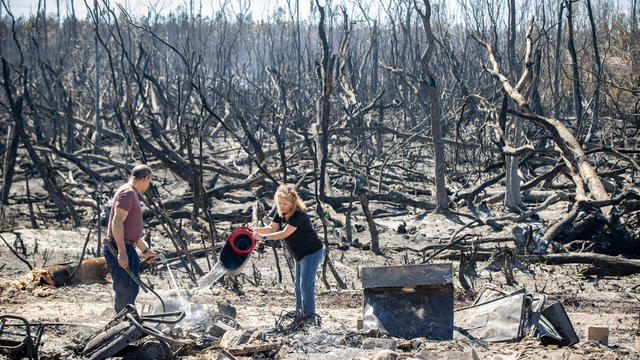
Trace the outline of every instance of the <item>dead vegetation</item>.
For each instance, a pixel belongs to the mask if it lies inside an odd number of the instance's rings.
[[[0,155],[3,164],[0,215],[2,296],[10,300],[1,310],[19,313],[16,303],[33,305],[30,296],[70,298],[55,294],[78,286],[78,297],[91,295],[83,286],[98,286],[103,294],[82,316],[87,316],[109,298],[103,265],[98,263],[105,210],[113,191],[137,161],[147,163],[154,169],[154,185],[143,200],[148,240],[169,257],[186,289],[207,271],[227,232],[236,226],[268,223],[273,212],[271,196],[278,183],[296,183],[327,249],[318,283],[326,292],[318,303],[342,313],[326,317],[321,328],[266,342],[275,348],[251,353],[291,355],[308,347],[327,352],[335,341],[345,346],[340,356],[359,357],[349,349],[361,346],[370,335],[352,332],[359,308],[360,266],[455,262],[456,306],[468,304],[485,282],[537,292],[555,282],[551,295],[568,306],[571,314],[606,312],[606,301],[580,295],[601,282],[621,300],[615,311],[626,332],[633,328],[625,316],[637,316],[637,286],[628,283],[640,270],[640,193],[638,188],[639,58],[636,2],[535,0],[529,8],[510,0],[501,4],[477,0],[461,2],[457,18],[451,9],[429,1],[349,2],[343,7],[314,0],[310,18],[301,20],[300,9],[270,13],[264,22],[253,18],[249,8],[224,7],[211,14],[164,16],[151,12],[148,19],[102,0],[89,5],[87,18],[36,15],[30,18],[18,18],[7,1],[0,0],[2,83],[0,94]],[[280,245],[259,249],[254,263],[239,276],[225,280],[224,289],[237,299],[241,322],[252,323],[250,299],[288,295],[292,259]],[[419,358],[424,351],[460,351],[474,344],[424,342],[394,347]],[[586,357],[629,356],[624,349],[583,344],[566,352]],[[269,298],[268,318],[274,318],[287,307]],[[525,338],[521,357],[533,356],[538,347]],[[236,344],[214,349],[215,354],[233,358]],[[613,334],[627,345],[632,343],[632,335]],[[476,350],[492,355],[494,348],[482,345]],[[505,344],[498,352],[515,350],[518,345]],[[92,279],[93,285],[74,285]]]

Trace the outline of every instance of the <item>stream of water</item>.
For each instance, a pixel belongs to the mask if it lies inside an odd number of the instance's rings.
[[[210,271],[210,272],[200,278],[197,283],[200,290],[204,290],[208,288],[227,272],[227,270],[219,260],[215,265]]]
[[[180,305],[181,309],[187,312],[188,310],[185,302],[180,288],[170,268],[169,264],[167,264],[166,267],[170,276],[173,285],[176,290]]]

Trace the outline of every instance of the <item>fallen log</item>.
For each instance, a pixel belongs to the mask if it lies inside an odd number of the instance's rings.
[[[19,276],[5,279],[0,279],[0,293],[31,292],[36,291],[37,288],[54,288],[68,284],[77,284],[103,280],[107,273],[107,267],[104,257],[85,259],[77,269],[71,280],[70,277],[77,266],[65,264],[55,265],[31,270]]]
[[[382,203],[388,203],[396,205],[400,205],[409,206],[422,209],[428,211],[435,210],[435,205],[431,203],[414,199],[399,192],[394,190],[387,193],[379,194],[368,194],[367,197],[369,201],[376,201]],[[335,207],[338,206],[342,206],[351,202],[356,202],[360,200],[356,194],[355,196],[334,196],[336,197],[327,196],[325,202],[330,205]]]
[[[462,193],[459,193],[455,196],[453,201],[456,202],[465,199],[470,203],[472,203],[475,197],[485,189],[497,183],[503,179],[505,175],[504,171],[499,174],[493,177],[484,182],[473,189]]]
[[[104,257],[98,257],[83,260],[80,266],[76,266],[76,264],[59,264],[31,270],[19,276],[0,280],[0,292],[7,290],[12,288],[17,291],[28,291],[38,286],[59,287],[70,285],[84,284],[104,280],[108,274],[109,268]],[[189,252],[195,257],[200,257],[205,255],[208,249],[204,249],[200,246],[189,247]],[[175,262],[179,255],[177,251],[163,253],[168,263]],[[153,265],[146,262],[142,262],[140,267],[140,271],[148,269]]]
[[[80,284],[94,281],[103,280],[108,272],[108,267],[104,257],[84,259],[81,264],[73,274],[76,265],[55,265],[44,267],[43,270],[45,270],[49,273],[50,277],[42,277],[46,284],[58,287],[68,284]]]
[[[226,213],[212,213],[211,215],[213,220],[218,221],[228,221],[232,223],[237,223],[244,224],[251,221],[251,208],[245,210],[239,209]],[[176,210],[178,211],[167,212],[167,214],[170,218],[175,220],[180,219],[192,219],[192,212],[189,210]],[[149,226],[155,226],[163,223],[163,219],[157,218],[149,220]],[[143,214],[143,219],[147,219],[154,214],[150,211],[146,211]]]
[[[631,259],[589,252],[583,253],[567,253],[536,255],[520,255],[517,257],[520,262],[529,264],[538,263],[542,263],[550,265],[581,264],[586,264],[593,265],[584,269],[580,272],[582,276],[600,275],[601,276],[625,276],[640,273],[640,260],[636,259]],[[436,258],[440,260],[452,260],[456,261],[460,260],[460,253],[456,250],[446,252]],[[479,250],[475,256],[478,261],[485,261],[489,259],[492,254],[489,252]]]
[[[584,276],[595,275],[622,276],[640,273],[640,260],[634,259],[627,259],[625,258],[589,252],[587,253],[570,253],[539,255],[532,255],[520,256],[519,259],[524,262],[535,263],[537,262],[542,263],[555,265],[570,264],[590,264],[592,266],[580,272]]]

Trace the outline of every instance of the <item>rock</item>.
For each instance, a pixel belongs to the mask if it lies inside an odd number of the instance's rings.
[[[381,338],[368,338],[364,340],[361,348],[364,350],[381,349],[394,350],[395,352],[397,345],[397,341],[393,339]]]
[[[588,326],[586,331],[587,333],[587,340],[589,341],[591,340],[598,341],[605,345],[608,345],[608,341],[609,329],[608,327]]]
[[[421,351],[415,355],[415,358],[423,360],[448,360],[447,355],[441,351],[435,350],[424,350],[426,351]]]
[[[551,360],[560,360],[565,359],[565,352],[563,351],[557,351],[559,352],[554,352],[546,355],[546,357],[550,359]]]
[[[476,352],[474,348],[465,349],[462,359],[465,360],[479,360],[479,357]]]
[[[418,358],[428,360],[426,359],[433,360],[479,360],[479,357],[476,352],[474,348],[469,348],[462,351],[448,351],[444,353],[437,351],[426,351],[420,352],[417,356]]]
[[[235,319],[237,313],[236,308],[231,305],[228,301],[224,300],[220,300],[217,304],[218,310],[221,313],[229,316]]]
[[[464,353],[460,351],[447,351],[444,358],[442,359],[451,360],[463,360],[463,357]]]
[[[397,360],[399,355],[395,352],[390,350],[382,350],[378,352],[372,357],[372,360]]]
[[[397,349],[406,352],[410,352],[414,350],[419,348],[422,343],[422,341],[418,339],[413,339],[409,340],[405,339],[400,339],[397,345]]]
[[[269,352],[274,351],[278,351],[282,346],[282,341],[275,341],[273,342],[265,342],[253,343],[240,346],[234,348],[230,348],[229,351],[232,355],[245,355],[259,353]]]
[[[251,336],[250,332],[243,330],[236,330],[232,331],[227,331],[223,336],[219,343],[219,347],[227,349],[236,347],[243,344],[247,343]]]
[[[206,332],[211,335],[219,338],[221,337],[227,332],[236,330],[235,328],[221,321],[216,321],[214,324],[207,328]]]

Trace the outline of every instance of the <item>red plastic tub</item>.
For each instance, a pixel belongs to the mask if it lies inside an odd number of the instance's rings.
[[[252,237],[253,231],[251,228],[245,227],[239,227],[231,231],[231,232],[227,237],[225,241],[228,242],[232,250],[235,254],[245,256],[250,254],[254,249],[256,245],[256,240]]]

